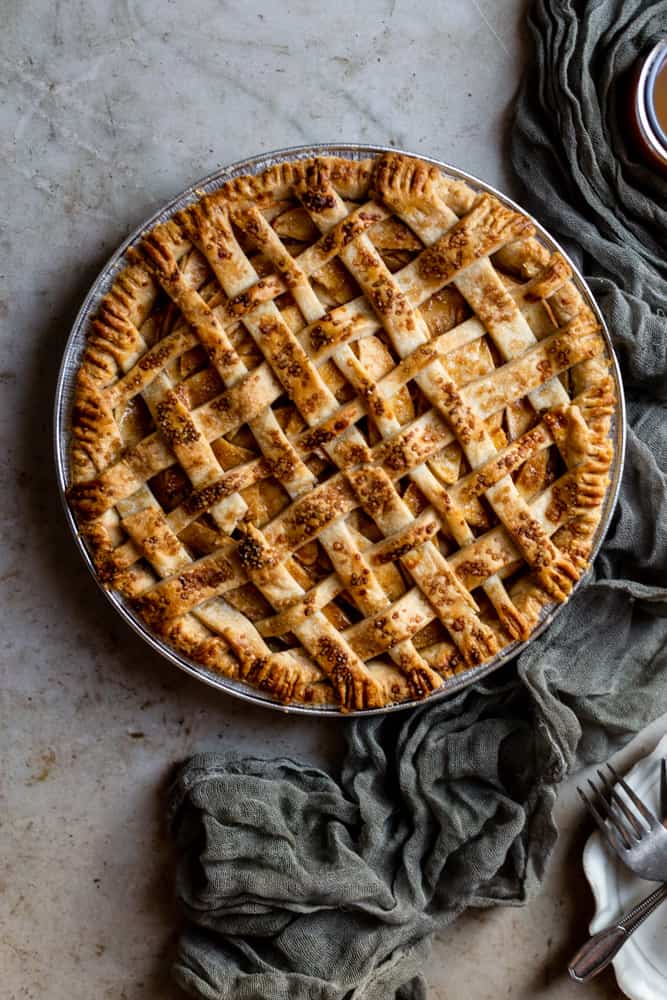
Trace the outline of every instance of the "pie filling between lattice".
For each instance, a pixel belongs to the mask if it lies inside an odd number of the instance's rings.
[[[129,600],[151,629],[190,658],[218,673],[253,684],[283,702],[336,703],[344,710],[366,709],[430,695],[446,678],[489,660],[512,641],[528,639],[545,605],[564,601],[587,565],[613,458],[610,425],[616,403],[607,349],[595,317],[574,286],[567,261],[540,244],[527,217],[417,159],[391,153],[367,161],[321,158],[280,164],[257,176],[234,179],[143,236],[93,319],[78,376],[72,424],[70,503],[103,582]]]

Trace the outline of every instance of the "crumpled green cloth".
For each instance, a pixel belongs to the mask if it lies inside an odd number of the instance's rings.
[[[529,13],[534,62],[521,89],[511,139],[514,166],[527,185],[523,203],[576,254],[605,313],[620,356],[627,387],[629,434],[622,490],[617,512],[588,586],[579,591],[549,629],[513,665],[458,695],[408,713],[340,723],[348,746],[342,773],[336,777],[292,760],[241,760],[216,754],[198,755],[181,767],[171,788],[169,818],[178,853],[177,891],[186,919],[174,968],[176,981],[193,995],[208,1000],[418,1000],[427,994],[420,972],[431,932],[450,923],[465,907],[523,903],[538,890],[557,832],[551,819],[556,785],[572,768],[605,758],[667,707],[667,344],[666,185],[636,161],[618,126],[621,78],[639,53],[667,28],[667,4],[633,0],[581,3],[540,0]]]

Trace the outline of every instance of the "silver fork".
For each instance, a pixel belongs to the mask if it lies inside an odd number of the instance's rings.
[[[633,811],[601,771],[597,772],[607,797],[599,790],[589,778],[589,783],[594,798],[590,801],[580,787],[579,793],[610,847],[630,870],[646,880],[663,882],[667,881],[667,830],[624,780],[620,777],[609,763],[608,768],[617,786],[621,788],[634,807]]]
[[[612,767],[607,765],[615,781],[625,793],[637,812],[630,809],[602,772],[598,771],[605,795],[589,780],[593,795],[593,802],[588,798],[581,788],[577,789],[585,804],[613,852],[635,873],[648,880],[667,882],[667,830]],[[667,885],[663,885],[608,927],[592,936],[573,958],[569,966],[570,975],[576,982],[585,983],[607,967],[630,936],[667,897]],[[667,815],[667,760],[661,759],[660,810],[663,816]]]

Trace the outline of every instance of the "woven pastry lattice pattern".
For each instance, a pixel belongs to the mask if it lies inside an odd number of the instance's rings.
[[[586,568],[615,457],[609,430],[617,403],[606,342],[563,257],[542,245],[525,215],[414,157],[390,152],[364,161],[324,156],[276,164],[259,175],[234,178],[143,235],[92,320],[77,376],[71,427],[70,484],[66,495],[102,582],[128,600],[155,634],[208,670],[254,685],[281,701],[364,710],[429,696],[451,677],[492,658],[511,643],[529,638],[547,605],[564,601]]]

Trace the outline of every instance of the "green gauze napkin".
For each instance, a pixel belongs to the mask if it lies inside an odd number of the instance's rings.
[[[408,713],[339,723],[348,749],[340,776],[287,760],[235,759],[203,753],[181,767],[171,790],[170,823],[179,854],[177,893],[186,917],[174,970],[178,983],[197,997],[265,1000],[416,1000],[427,995],[420,971],[431,932],[448,924],[466,907],[522,903],[537,890],[557,833],[551,817],[556,785],[572,767],[603,759],[667,707],[667,292],[665,186],[636,161],[620,127],[621,78],[641,51],[667,29],[667,4],[639,0],[541,0],[529,15],[535,60],[520,94],[511,142],[514,166],[527,185],[523,202],[576,254],[606,315],[619,352],[628,391],[629,434],[621,501],[589,585],[579,591],[548,631],[510,667],[458,695]]]

